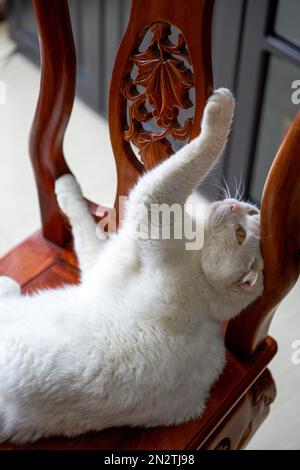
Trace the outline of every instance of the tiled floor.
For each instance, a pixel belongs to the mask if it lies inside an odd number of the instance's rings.
[[[37,96],[39,83],[39,70],[17,53],[6,60],[7,55],[13,50],[14,45],[8,40],[4,23],[0,27],[0,79],[6,83],[7,91],[7,100],[5,105],[0,105],[0,142],[1,146],[0,167],[0,255],[39,227],[39,212],[33,177],[28,155],[28,136]],[[292,351],[291,344],[294,339],[300,339],[300,282],[281,305],[272,324],[271,333],[279,342],[279,352],[270,367],[278,388],[278,395],[270,415],[248,446],[249,449],[300,449],[300,403],[298,399],[300,392],[300,365],[293,365],[291,359]],[[114,161],[109,141],[107,123],[78,100],[76,100],[70,124],[66,135],[65,148],[66,157],[72,169],[82,184],[86,196],[93,200],[106,204],[112,204],[116,183]]]

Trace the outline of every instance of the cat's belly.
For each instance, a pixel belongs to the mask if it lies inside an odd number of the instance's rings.
[[[225,362],[225,358],[223,340],[219,337],[206,337],[207,343],[203,344],[203,337],[199,337],[176,344],[176,337],[172,347],[166,343],[169,339],[165,336],[165,342],[146,340],[143,344],[138,342],[133,349],[140,350],[143,354],[134,354],[131,358],[127,351],[124,355],[125,361],[115,362],[115,374],[108,385],[108,399],[103,402],[99,402],[97,427],[101,427],[126,425],[139,426],[152,426],[176,424],[198,416],[202,413],[211,387],[223,369]],[[119,374],[123,368],[123,377]]]
[[[56,302],[49,303],[51,293],[33,299],[21,298],[17,300],[0,302],[0,339],[7,353],[5,360],[0,366],[0,396],[6,407],[0,411],[0,418],[5,419],[11,415],[16,417],[16,427],[20,426],[18,415],[30,426],[33,417],[39,424],[42,434],[45,422],[52,433],[74,434],[91,430],[99,430],[109,426],[130,425],[154,426],[181,422],[201,413],[210,388],[224,366],[224,347],[218,331],[214,326],[195,333],[179,331],[145,319],[126,317],[123,312],[93,309],[91,305],[81,306],[73,291],[69,294],[58,291],[55,295]]]
[[[143,390],[143,394],[139,406],[139,411],[140,415],[136,412],[135,416],[128,416],[129,420],[128,424],[136,425],[151,426],[176,424],[199,416],[203,411],[212,386],[222,371],[225,365],[225,355],[223,343],[217,339],[212,349],[208,347],[206,352],[203,356],[201,349],[195,349],[191,357],[191,350],[187,349],[177,350],[176,358],[179,354],[181,358],[160,370],[160,376],[162,380],[152,387]],[[157,382],[157,372],[153,368],[154,379],[154,383]],[[149,411],[145,414],[145,410]]]

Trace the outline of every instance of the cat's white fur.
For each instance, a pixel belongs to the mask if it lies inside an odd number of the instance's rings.
[[[212,204],[205,227],[205,244],[200,251],[184,250],[184,240],[133,240],[131,227],[145,217],[141,207],[153,203],[184,204],[189,195],[211,169],[224,148],[233,116],[234,101],[229,90],[219,89],[210,98],[204,112],[201,135],[169,159],[142,177],[130,195],[126,216],[121,230],[113,240],[102,241],[97,238],[95,222],[89,213],[78,185],[71,175],[62,176],[55,185],[60,207],[68,216],[73,229],[75,247],[82,271],[82,281],[80,285],[39,292],[30,296],[21,296],[19,287],[12,279],[0,276],[0,441],[10,439],[16,442],[24,442],[56,434],[71,436],[88,431],[123,425],[140,426],[170,425],[194,418],[202,413],[211,387],[225,365],[224,344],[221,331],[223,321],[230,319],[262,293],[262,261],[259,248],[259,215],[249,215],[252,206],[231,199]],[[248,231],[246,241],[239,245],[234,232],[239,223]],[[233,214],[230,204],[238,204]]]

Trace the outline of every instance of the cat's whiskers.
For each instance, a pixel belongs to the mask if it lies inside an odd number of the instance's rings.
[[[224,187],[223,187],[221,183],[210,183],[220,191],[223,198],[227,197],[226,196],[226,191]]]
[[[226,189],[226,193],[225,193],[227,197],[227,199],[231,199],[232,198],[228,184],[225,179],[223,176],[223,178],[224,184]]]
[[[220,191],[224,199],[228,199],[232,197],[231,196],[229,188],[227,183],[224,177],[223,178],[224,183],[221,182],[215,185]]]
[[[235,179],[235,199],[239,200],[237,201],[242,201],[245,190],[245,186],[243,182],[242,173],[241,171],[240,176],[238,184],[236,178]]]

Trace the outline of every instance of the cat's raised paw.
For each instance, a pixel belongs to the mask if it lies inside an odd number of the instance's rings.
[[[67,215],[69,215],[71,209],[75,202],[83,200],[83,196],[79,185],[73,175],[69,174],[65,174],[56,180],[55,185],[55,191],[57,198],[58,204],[61,210]]]
[[[77,181],[73,175],[68,173],[62,176],[56,180],[55,185],[55,190],[56,194],[68,192],[74,195],[78,195],[82,196],[81,188],[80,187]]]
[[[220,88],[215,90],[208,100],[207,104],[205,108],[203,119],[203,125],[207,127],[228,127],[232,120],[234,114],[235,102],[234,98],[232,94],[228,89],[224,88]]]

